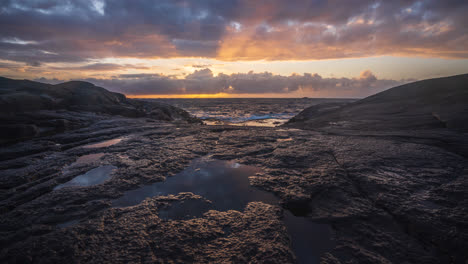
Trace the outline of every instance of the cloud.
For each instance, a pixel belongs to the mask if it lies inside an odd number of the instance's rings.
[[[152,78],[162,76],[159,74],[154,74],[140,73],[138,74],[121,74],[116,77],[116,78],[123,79],[135,79]]]
[[[369,70],[366,70],[361,72],[359,78],[363,80],[366,80],[373,81],[377,80],[376,76]]]
[[[125,69],[148,69],[148,67],[129,64],[104,63],[91,63],[93,64],[88,64],[80,66],[72,66],[54,67],[50,67],[50,69],[57,70],[78,70],[95,71],[99,71],[101,72],[118,70]]]
[[[425,56],[433,57],[468,58],[468,50],[462,47],[468,45],[468,36],[467,21],[464,17],[463,13],[468,11],[468,4],[457,1],[450,1],[446,5],[436,1],[347,1],[346,3],[333,1],[289,1],[283,5],[279,3],[272,4],[265,12],[267,19],[243,24],[243,30],[239,32],[232,31],[224,38],[218,53],[218,57],[228,60],[233,59],[254,60],[258,59],[279,60],[295,59],[299,60],[308,59],[324,59],[386,55]],[[262,1],[256,2],[259,6]]]
[[[27,62],[27,65],[34,67],[38,67],[41,66],[41,63],[37,61],[30,61],[32,62]]]
[[[195,64],[190,66],[193,68],[208,68],[212,66],[211,64]]]
[[[287,96],[294,94],[302,94],[306,96],[335,97],[364,97],[413,80],[393,80],[379,79],[369,70],[363,71],[357,78],[325,78],[317,74],[305,73],[301,75],[295,74],[288,76],[276,75],[268,72],[258,73],[251,72],[230,74],[221,74],[214,76],[210,69],[198,70],[182,79],[160,74],[121,74],[112,79],[102,79],[90,78],[84,80],[113,91],[131,95],[158,95],[209,94],[223,93],[240,95],[245,94],[275,94]],[[44,78],[40,78],[41,82],[49,82]]]
[[[213,79],[213,74],[211,70],[207,68],[201,70],[197,70],[190,74],[185,77],[185,79],[190,80],[208,80]]]
[[[33,79],[33,81],[52,84],[57,84],[65,82],[66,81],[55,78],[50,79],[43,77],[39,78]]]
[[[225,60],[299,60],[390,55],[421,56],[452,58],[468,58],[468,23],[466,19],[468,8],[466,1],[454,0],[441,1],[435,0],[407,0],[403,1],[361,0],[340,1],[336,0],[260,0],[256,1],[240,0],[202,0],[198,1],[166,0],[155,1],[145,0],[116,0],[110,1],[98,0],[68,1],[43,0],[6,0],[0,8],[0,59],[27,63],[68,62],[83,62],[108,57],[170,58],[175,57],[207,57]]]

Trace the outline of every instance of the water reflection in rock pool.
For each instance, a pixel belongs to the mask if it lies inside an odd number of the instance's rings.
[[[113,201],[113,207],[122,207],[135,205],[147,198],[160,195],[175,194],[182,192],[191,192],[212,201],[212,205],[200,200],[179,202],[159,212],[160,217],[164,219],[186,219],[190,217],[200,217],[205,212],[211,209],[222,211],[233,210],[242,211],[249,202],[259,201],[271,204],[278,204],[279,200],[272,194],[250,186],[248,178],[261,170],[257,167],[241,165],[232,161],[209,160],[205,158],[194,160],[189,167],[180,173],[172,177],[168,177],[165,181],[141,187],[137,189],[128,191],[121,197]],[[328,225],[311,222],[308,218],[295,216],[290,212],[285,210],[283,221],[292,240],[292,246],[299,263],[318,263],[321,254],[333,248],[334,243],[331,239],[331,231]]]
[[[206,212],[212,208],[211,203],[208,202],[202,199],[195,199],[191,200],[185,200],[173,202],[168,208],[164,208],[158,211],[158,215],[160,219],[167,220],[183,220],[200,217]]]
[[[128,191],[120,198],[114,201],[113,205],[118,207],[135,205],[138,204],[146,198],[159,195],[176,194],[180,192],[190,192],[200,195],[213,202],[213,207],[221,211],[232,210],[237,210],[242,211],[249,201],[263,201],[272,204],[277,202],[277,198],[270,193],[255,189],[250,186],[248,177],[260,171],[259,169],[251,166],[242,166],[238,163],[232,162],[215,160],[197,159],[191,163],[189,167],[180,173],[172,177],[168,177],[165,182],[158,182],[154,184],[141,187],[137,189]]]
[[[90,163],[100,159],[101,157],[105,155],[105,153],[92,153],[94,154],[90,154],[84,155],[78,158],[72,165]]]
[[[111,172],[117,167],[110,165],[106,165],[104,166],[100,166],[89,171],[84,174],[78,176],[69,181],[59,185],[53,189],[56,190],[66,187],[79,187],[90,186],[94,185],[99,184],[109,179]]]
[[[117,138],[113,139],[97,143],[95,143],[83,146],[83,148],[101,148],[106,147],[117,144],[117,143],[121,142],[124,138]]]

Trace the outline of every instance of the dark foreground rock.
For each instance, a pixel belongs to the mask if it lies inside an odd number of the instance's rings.
[[[251,185],[275,193],[282,201],[282,207],[319,223],[328,223],[332,228],[336,247],[321,257],[323,261],[361,263],[448,263],[463,263],[467,259],[468,223],[468,163],[465,157],[431,144],[406,142],[397,138],[388,138],[342,135],[331,135],[313,131],[297,129],[206,126],[148,122],[144,119],[123,119],[102,120],[85,129],[15,144],[7,149],[2,149],[0,167],[2,171],[0,197],[2,262],[108,262],[165,262],[172,259],[184,262],[239,262],[250,261],[286,263],[294,262],[281,218],[279,207],[253,203],[241,211],[223,212],[212,211],[194,219],[161,221],[158,214],[162,198],[151,199],[137,206],[125,208],[111,208],[111,201],[121,196],[126,191],[164,179],[181,171],[194,159],[208,155],[215,159],[234,160],[242,164],[258,166],[262,171],[251,178]],[[117,167],[109,180],[99,185],[53,190],[56,186],[101,165],[112,165]],[[85,148],[91,144],[115,138],[123,138],[116,144],[99,148]],[[79,157],[100,153],[104,154],[86,163],[76,163]]]
[[[448,146],[450,142],[466,142],[466,134],[451,128],[427,128],[423,130],[392,130],[312,129],[215,126],[202,126],[185,123],[171,123],[143,118],[114,117],[98,119],[87,127],[16,143],[0,149],[0,263],[66,262],[77,263],[178,262],[216,263],[231,262],[290,263],[295,261],[287,233],[281,219],[286,209],[311,221],[331,225],[335,247],[322,255],[323,263],[466,263],[468,255],[468,159],[459,148]],[[191,219],[174,220],[162,218],[161,210],[177,202],[206,199],[195,194],[185,193],[150,198],[135,206],[112,209],[112,201],[120,197],[127,191],[171,177],[185,169],[193,160],[205,156],[259,167],[259,173],[249,178],[254,187],[274,193],[282,200],[279,205],[251,202],[242,210],[218,211],[212,210]],[[53,188],[97,167],[109,165],[116,166],[109,179],[101,184],[85,187]]]
[[[56,133],[83,127],[90,125],[95,120],[103,119],[117,115],[127,117],[145,117],[157,120],[171,121],[200,122],[196,119],[191,117],[186,111],[166,104],[126,98],[123,94],[111,92],[87,82],[74,81],[53,85],[25,80],[16,80],[0,77],[0,143]]]
[[[46,235],[32,237],[9,250],[6,261],[10,262],[27,263],[31,262],[38,263],[62,262],[66,259],[73,262],[112,263],[207,263],[214,262],[219,263],[234,262],[238,263],[271,261],[278,263],[289,263],[294,261],[294,257],[288,246],[288,238],[280,220],[280,208],[260,203],[249,203],[243,212],[233,211],[222,212],[214,211],[208,211],[203,218],[176,221],[165,221],[158,216],[158,211],[162,208],[169,206],[175,202],[182,202],[192,199],[201,199],[201,197],[188,193],[181,193],[176,196],[163,196],[146,200],[137,206],[126,208],[119,208],[107,210],[90,221],[85,221],[73,227],[64,228]]]
[[[209,211],[199,218],[184,220],[163,220],[158,217],[159,209],[171,203],[187,199],[202,199],[202,197],[186,194],[150,199],[137,206],[122,208],[110,208],[112,200],[121,196],[123,192],[143,185],[162,180],[181,171],[195,158],[207,155],[213,148],[220,132],[212,132],[209,128],[185,124],[149,122],[145,119],[116,119],[98,121],[89,127],[76,131],[18,143],[2,150],[0,209],[2,213],[0,220],[2,249],[0,259],[6,263],[57,262],[63,261],[100,263],[131,262],[243,262],[247,261],[285,263],[294,262],[294,256],[289,246],[289,238],[281,220],[282,212],[279,206],[252,202],[242,211]],[[53,190],[56,186],[98,166],[112,164],[118,168],[112,175],[111,179],[99,185]],[[116,144],[98,148],[86,147],[113,138],[123,139]],[[83,164],[76,158],[95,153],[105,153]]]

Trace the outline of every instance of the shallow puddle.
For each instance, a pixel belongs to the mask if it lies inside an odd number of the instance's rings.
[[[79,187],[90,186],[102,183],[110,178],[110,173],[118,167],[110,165],[104,165],[106,166],[101,166],[93,169],[89,171],[84,174],[80,175],[65,183],[56,186],[53,190],[57,190],[66,187]]]
[[[182,192],[190,192],[200,195],[213,202],[213,207],[220,211],[233,210],[237,210],[242,211],[248,202],[255,201],[263,201],[272,204],[277,203],[277,198],[270,193],[255,189],[250,186],[248,177],[253,175],[261,170],[257,168],[249,166],[243,166],[237,163],[225,161],[197,159],[186,169],[173,177],[169,177],[163,182],[159,182],[128,191],[120,198],[113,201],[113,206],[117,207],[130,206],[138,204],[146,198],[161,195],[176,194]]]
[[[291,138],[279,138],[278,137],[277,142],[286,142],[291,141],[294,139],[290,137]]]
[[[67,174],[70,172],[70,168],[73,168],[74,166],[86,164],[91,163],[98,160],[103,156],[106,154],[104,153],[95,153],[93,154],[89,154],[81,156],[74,162],[69,165],[64,167],[62,171],[63,174]]]
[[[121,142],[124,138],[117,138],[113,139],[97,143],[86,145],[82,147],[84,148],[99,148],[106,147],[117,144],[117,143]]]
[[[221,125],[242,126],[249,126],[270,127],[276,127],[287,122],[287,119],[276,119],[270,118],[272,119],[257,119],[239,122],[232,122],[220,120],[203,120],[203,123],[207,125]]]
[[[93,162],[99,159],[106,154],[104,153],[92,153],[94,154],[89,154],[81,156],[72,164],[84,164]]]
[[[189,167],[173,177],[169,177],[163,182],[156,183],[125,192],[123,196],[113,201],[113,207],[124,207],[138,204],[146,198],[161,195],[176,194],[180,192],[191,192],[202,196],[213,203],[209,204],[202,201],[190,201],[178,202],[159,212],[159,216],[164,219],[184,219],[203,216],[201,215],[210,209],[221,211],[234,210],[243,211],[248,202],[259,201],[271,204],[278,204],[279,199],[272,194],[253,187],[249,183],[248,177],[256,174],[261,169],[251,166],[246,166],[230,161],[210,160],[202,158],[193,161]],[[285,210],[283,221],[292,240],[292,247],[297,257],[299,263],[318,263],[322,254],[334,247],[334,243],[331,239],[331,230],[329,225],[315,223],[304,217],[295,216],[290,212]]]
[[[283,129],[276,129],[276,131],[281,132],[288,132],[301,131],[301,129],[290,128],[287,128]]]

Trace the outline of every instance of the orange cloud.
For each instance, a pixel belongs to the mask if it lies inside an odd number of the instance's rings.
[[[37,8],[34,1],[6,2],[0,17],[0,59],[26,63],[33,66],[49,63],[87,62],[108,57],[121,58],[159,58],[192,57],[215,58],[228,61],[243,60],[303,60],[360,57],[388,55],[423,56],[461,59],[468,58],[468,27],[466,17],[468,5],[462,1],[420,1],[416,0],[400,1],[366,0],[340,1],[291,0],[221,1],[173,1],[169,0],[151,1],[138,1],[129,6],[126,0],[107,1],[104,9],[98,12],[92,6],[72,1],[61,1],[43,0],[43,11]]]
[[[365,21],[360,18],[350,24],[337,27],[321,23],[303,23],[289,25],[285,24],[274,24],[265,26],[251,25],[243,25],[243,31],[228,31],[222,41],[216,57],[221,60],[300,60],[344,58],[389,55],[449,58],[468,58],[468,50],[464,47],[468,46],[468,34],[454,38],[455,28],[446,22],[441,22],[437,24],[406,24],[396,32],[394,28],[388,26],[376,25],[373,20]],[[448,41],[440,41],[445,38]]]

